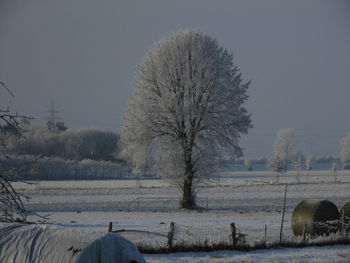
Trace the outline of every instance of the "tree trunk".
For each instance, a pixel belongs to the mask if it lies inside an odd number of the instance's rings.
[[[187,174],[185,177],[183,188],[183,195],[181,205],[182,208],[191,209],[195,209],[196,207],[192,189],[193,175],[191,174]]]
[[[194,209],[196,208],[195,199],[193,192],[193,169],[191,152],[189,151],[185,151],[184,156],[185,154],[185,170],[183,188],[183,195],[182,200],[180,206],[182,208],[190,209]]]
[[[285,163],[285,171],[289,170],[288,169],[288,160],[286,158]]]

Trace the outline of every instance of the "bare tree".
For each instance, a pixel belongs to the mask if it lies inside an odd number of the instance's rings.
[[[12,187],[13,175],[15,174],[15,170],[11,169],[7,169],[2,165],[0,165],[0,222],[9,222],[18,221],[23,222],[26,220],[27,212],[23,204],[22,199],[23,196],[19,195],[16,190]]]
[[[4,222],[15,221],[25,221],[26,217],[26,211],[23,204],[20,196],[17,192],[12,186],[11,182],[14,180],[14,176],[16,172],[13,167],[7,167],[0,162],[0,221],[6,221]],[[4,147],[10,134],[18,136],[21,134],[20,122],[18,120],[18,116],[10,114],[7,109],[6,111],[0,111],[0,155],[4,155]]]
[[[13,188],[12,183],[17,178],[15,178],[17,170],[16,167],[7,166],[0,162],[0,221],[11,222],[16,221],[20,221],[22,222],[26,220],[27,212],[23,204],[22,200],[22,196]],[[25,119],[31,119],[25,116],[21,116],[17,114],[11,114],[8,108],[6,109],[0,109],[0,155],[7,158],[5,148],[9,138],[14,136],[18,138],[22,135],[23,129],[22,125]],[[5,88],[8,93],[13,97],[14,97],[13,93],[10,90],[4,83],[0,81],[0,85]]]
[[[246,133],[251,126],[250,116],[242,105],[248,97],[246,93],[249,83],[242,83],[241,73],[234,63],[232,54],[218,44],[216,40],[198,31],[186,30],[172,35],[158,42],[138,66],[136,76],[133,93],[128,103],[122,135],[122,156],[130,161],[136,168],[157,167],[157,172],[176,178],[177,185],[182,192],[182,202],[180,206],[186,208],[195,208],[195,190],[198,179],[208,174],[216,158],[223,155],[235,157],[243,155],[241,149],[238,145],[240,135]]]
[[[290,128],[286,128],[288,129],[282,129],[277,132],[276,141],[275,139],[274,146],[274,156],[278,157],[283,163],[284,165],[284,169],[287,170],[288,163],[292,161],[294,157],[295,153],[295,133],[294,129]]]

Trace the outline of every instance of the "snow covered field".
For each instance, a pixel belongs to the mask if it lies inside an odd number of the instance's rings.
[[[175,263],[209,263],[207,262],[216,263],[257,263],[261,262],[278,263],[302,263],[306,262],[311,263],[350,263],[350,246],[340,245],[339,246],[311,247],[299,249],[293,249],[285,248],[279,249],[259,250],[251,252],[227,251],[220,251],[205,253],[207,252],[195,253],[182,253],[163,255],[145,255],[145,259],[147,262],[160,263],[164,263],[168,262]]]
[[[350,200],[350,171],[338,171],[335,179],[330,171],[301,172],[300,179],[301,183],[297,183],[297,172],[290,172],[280,176],[278,185],[276,181],[276,173],[266,172],[228,172],[220,174],[218,178],[202,183],[198,189],[198,203],[206,209],[202,211],[188,211],[176,209],[180,192],[168,181],[160,179],[92,181],[45,181],[31,185],[19,183],[15,184],[16,189],[32,198],[25,204],[28,208],[42,216],[49,215],[47,219],[31,216],[27,219],[31,221],[62,226],[87,233],[107,233],[108,222],[113,222],[113,229],[141,230],[146,232],[126,232],[121,234],[135,243],[154,247],[166,245],[166,238],[149,234],[148,232],[167,234],[170,222],[175,222],[175,237],[174,244],[190,244],[207,241],[208,244],[228,240],[230,231],[230,223],[234,222],[239,232],[246,235],[246,242],[253,244],[264,239],[264,228],[267,227],[267,243],[278,240],[281,217],[281,211],[285,184],[288,184],[287,201],[283,237],[292,238],[291,223],[291,215],[295,206],[304,199],[327,199],[335,203],[339,209]],[[350,262],[350,246],[337,246],[335,247],[292,249],[278,249],[245,253],[237,252],[190,253],[169,255],[146,255],[146,260],[150,262],[312,262]],[[310,261],[310,257],[316,259],[318,254],[319,260]]]

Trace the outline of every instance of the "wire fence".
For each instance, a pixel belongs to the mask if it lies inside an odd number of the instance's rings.
[[[156,253],[188,251],[208,251],[222,249],[251,250],[256,249],[276,247],[302,247],[310,245],[350,244],[350,225],[342,222],[338,220],[337,222],[319,223],[324,227],[330,227],[332,233],[317,236],[308,234],[305,231],[302,235],[296,236],[289,233],[285,234],[282,239],[278,239],[278,231],[274,228],[270,228],[265,225],[258,231],[247,231],[247,229],[240,229],[234,222],[225,226],[221,226],[214,228],[205,229],[201,227],[183,225],[172,222],[169,224],[168,228],[164,227],[157,231],[156,230],[150,231],[121,229],[113,231],[110,222],[109,232],[118,233],[126,237],[135,243],[143,253]],[[335,225],[337,229],[332,229]]]

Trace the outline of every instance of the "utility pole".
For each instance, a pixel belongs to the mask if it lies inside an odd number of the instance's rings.
[[[67,129],[67,127],[65,127],[64,122],[63,122],[61,117],[57,116],[60,112],[55,109],[53,99],[51,99],[51,105],[50,110],[46,111],[46,112],[50,114],[46,117],[44,118],[48,120],[47,122],[47,126],[49,130],[56,130],[63,131]]]
[[[47,118],[48,122],[56,123],[56,122],[61,120],[61,118],[56,115],[60,113],[60,112],[56,110],[55,111],[54,102],[52,98],[51,101],[51,105],[50,110],[46,111],[47,112],[50,114],[45,118],[46,120]]]

